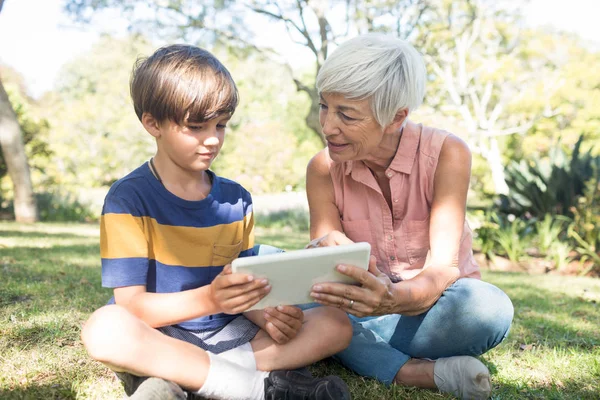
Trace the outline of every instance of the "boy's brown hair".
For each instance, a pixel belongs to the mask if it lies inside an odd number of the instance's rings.
[[[137,59],[130,80],[130,92],[137,116],[141,121],[143,113],[148,113],[161,122],[170,120],[180,125],[190,122],[203,122],[224,114],[232,114],[237,106],[239,99],[237,88],[229,72],[217,58],[207,51],[191,45],[171,45],[160,48],[149,57]]]

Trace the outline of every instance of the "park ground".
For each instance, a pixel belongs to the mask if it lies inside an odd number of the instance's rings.
[[[110,296],[110,291],[100,286],[99,232],[97,224],[55,224],[43,223],[32,225],[1,222],[0,230],[0,399],[119,399],[125,395],[111,371],[87,356],[79,338],[82,324],[93,310],[103,305]],[[483,279],[502,288],[512,299],[515,309],[515,319],[509,336],[501,345],[481,357],[492,373],[493,399],[599,399],[600,392],[600,279],[594,278],[553,275],[532,275],[525,273],[483,271]],[[315,375],[338,374],[350,385],[354,399],[438,399],[451,398],[432,391],[383,386],[372,380],[359,377],[333,361],[326,360],[310,368]],[[283,223],[257,227],[257,241],[274,245],[289,250],[301,248],[308,240],[308,232],[303,229],[293,229]]]

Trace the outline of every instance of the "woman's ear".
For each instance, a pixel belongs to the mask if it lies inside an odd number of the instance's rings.
[[[141,120],[142,124],[148,133],[149,133],[154,137],[158,139],[161,135],[160,122],[149,113],[143,113]]]
[[[404,108],[397,111],[392,122],[386,127],[386,132],[397,132],[403,125],[407,118],[409,112],[408,108]]]

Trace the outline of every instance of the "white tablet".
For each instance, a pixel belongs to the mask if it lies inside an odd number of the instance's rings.
[[[287,252],[235,259],[232,263],[232,272],[252,274],[257,278],[267,278],[271,286],[271,292],[249,310],[253,310],[282,305],[289,305],[310,303],[315,301],[310,295],[311,288],[314,284],[322,282],[339,282],[352,284],[356,283],[353,279],[341,274],[335,270],[335,266],[339,264],[353,265],[366,270],[368,266],[371,247],[369,243],[362,242],[332,247],[321,247]]]

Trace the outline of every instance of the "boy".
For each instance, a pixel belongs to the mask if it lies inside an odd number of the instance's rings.
[[[230,262],[237,257],[253,256],[253,221],[251,195],[235,182],[217,176],[208,169],[222,147],[226,125],[238,103],[237,88],[227,69],[209,52],[192,46],[174,45],[159,49],[151,56],[136,63],[129,86],[135,111],[145,129],[156,139],[157,151],[153,158],[114,184],[106,196],[101,222],[102,286],[114,288],[114,303],[95,311],[83,328],[82,340],[90,355],[113,369],[123,381],[128,395],[134,390],[137,377],[155,377],[142,382],[133,398],[186,398],[181,388],[205,398],[224,399],[285,399],[290,398],[345,399],[350,397],[346,386],[339,377],[314,378],[308,373],[293,370],[337,353],[349,344],[352,333],[348,319],[340,309],[321,307],[303,312],[297,307],[281,307],[242,314],[270,291],[267,281],[231,272]]]

